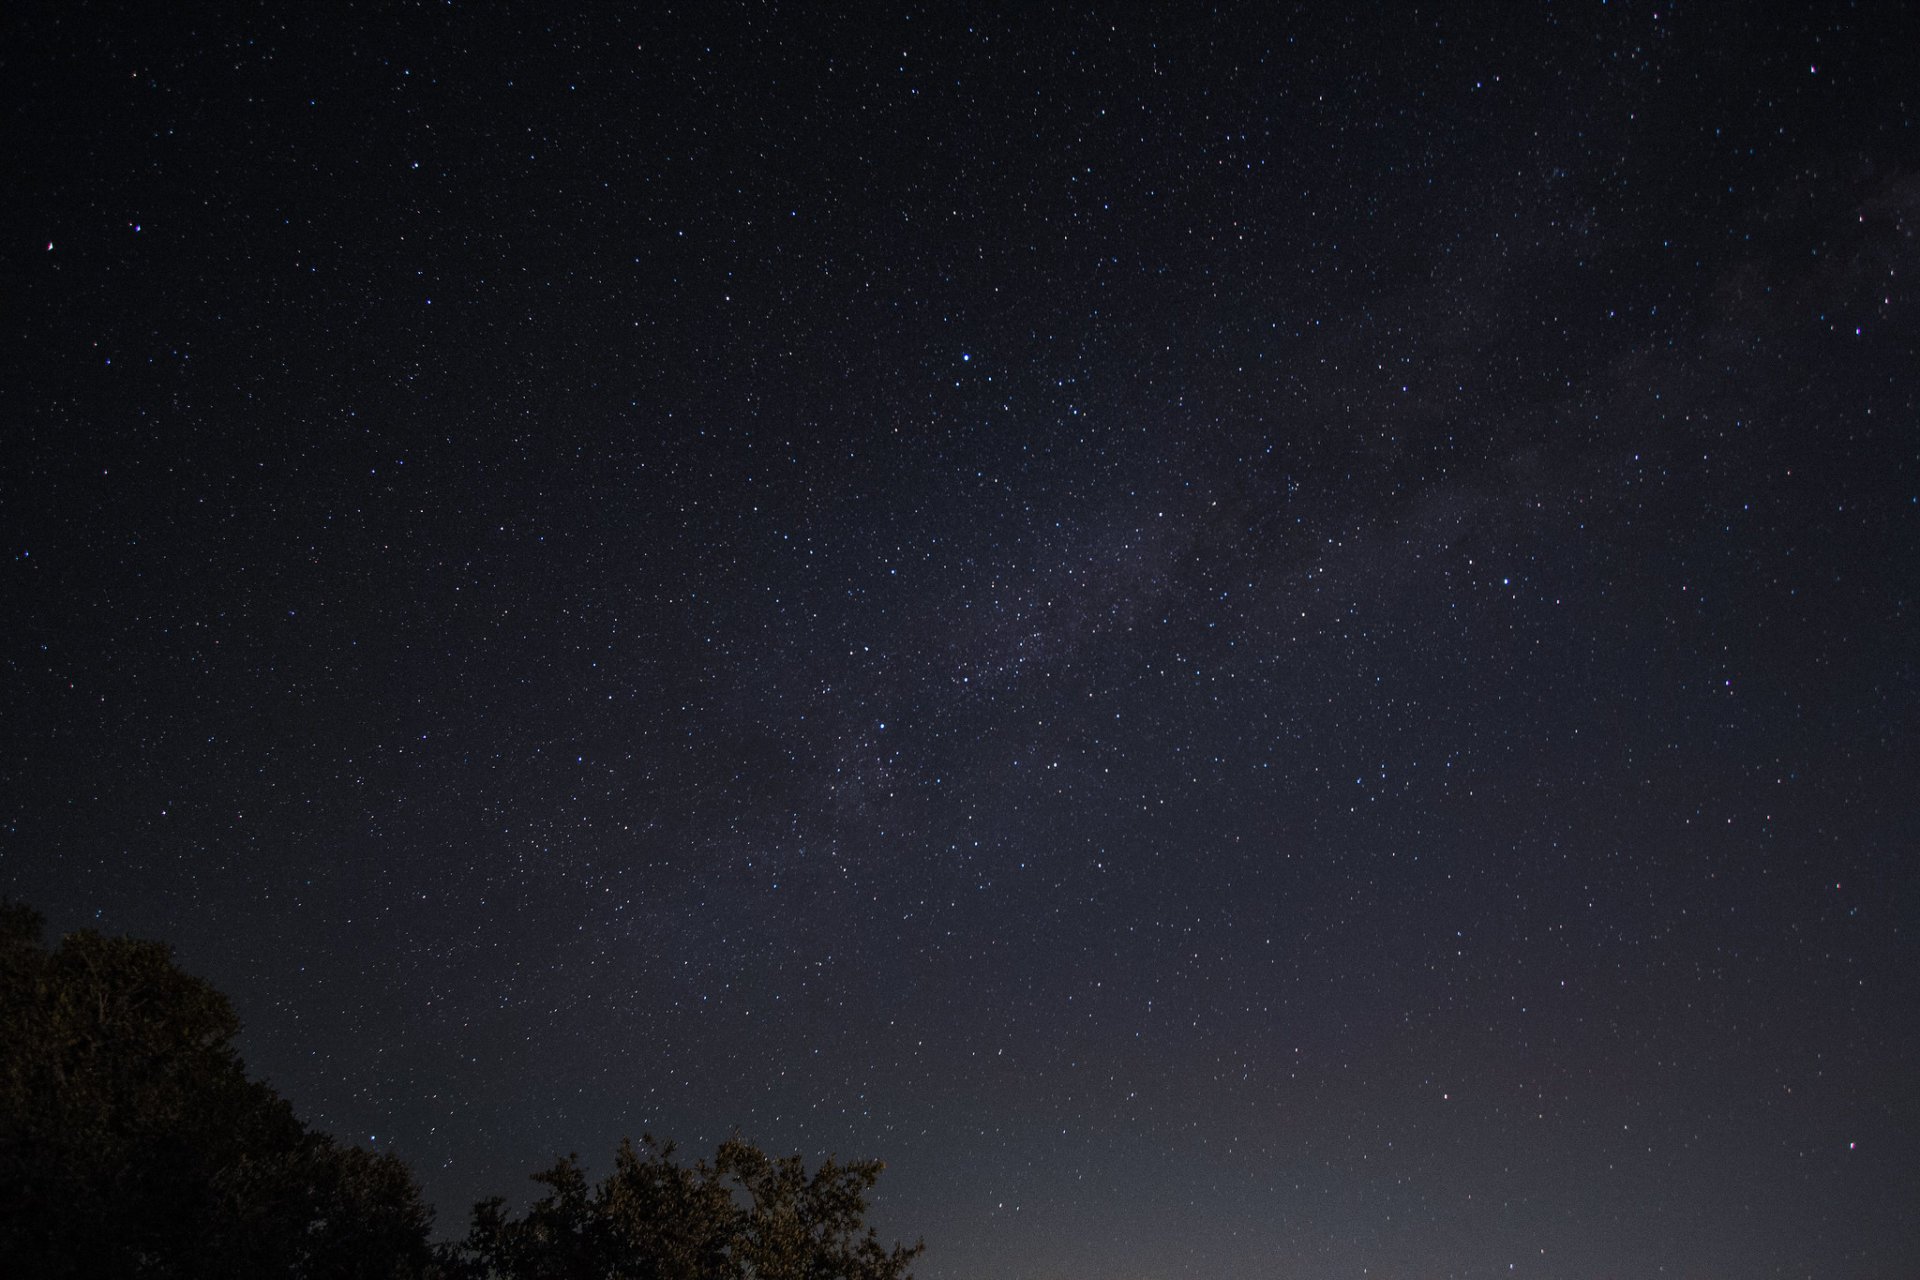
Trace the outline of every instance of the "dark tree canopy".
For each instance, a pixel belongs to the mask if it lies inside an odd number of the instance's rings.
[[[24,905],[0,905],[0,1272],[20,1276],[237,1277],[387,1277],[418,1274],[427,1268],[429,1214],[405,1165],[309,1131],[271,1088],[248,1078],[232,1043],[240,1023],[222,994],[176,967],[163,944],[75,933],[50,950],[41,943],[41,919]]]
[[[670,1143],[621,1143],[612,1172],[595,1187],[571,1155],[533,1178],[547,1189],[522,1217],[512,1216],[498,1197],[476,1205],[466,1241],[429,1248],[430,1215],[405,1164],[309,1131],[270,1087],[248,1078],[232,1043],[240,1026],[225,996],[177,967],[163,944],[75,932],[47,950],[37,912],[0,901],[0,1275],[44,1278],[110,1276],[170,1280],[272,1277],[397,1280],[905,1280],[922,1246],[884,1248],[864,1219],[881,1163],[826,1161],[810,1174],[798,1156],[776,1159],[737,1139],[722,1144],[712,1161],[681,1165]]]
[[[573,1155],[533,1177],[547,1189],[522,1218],[511,1217],[498,1198],[476,1205],[468,1240],[447,1258],[462,1276],[501,1280],[910,1280],[909,1266],[924,1246],[885,1248],[865,1221],[867,1198],[882,1168],[880,1162],[824,1162],[809,1175],[799,1156],[776,1159],[737,1138],[722,1144],[711,1162],[676,1163],[673,1145],[644,1137],[639,1145],[623,1140],[612,1172],[594,1188]]]

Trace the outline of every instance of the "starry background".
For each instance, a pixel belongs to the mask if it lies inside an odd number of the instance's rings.
[[[1920,965],[1916,879],[1920,96],[1901,7],[1560,4],[1384,12],[897,9],[844,19],[792,5],[564,15],[553,5],[184,6],[9,5],[3,507],[6,553],[0,887],[68,927],[163,937],[238,1004],[249,1062],[321,1127],[408,1158],[452,1232],[469,1204],[569,1149],[600,1170],[623,1132],[887,1159],[875,1216],[887,1236],[927,1237],[922,1277],[1898,1275],[1920,1254]]]

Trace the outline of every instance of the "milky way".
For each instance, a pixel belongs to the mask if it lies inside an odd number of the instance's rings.
[[[248,1062],[322,1128],[407,1158],[453,1233],[469,1204],[569,1149],[602,1169],[622,1133],[886,1159],[875,1216],[885,1234],[927,1238],[922,1277],[1896,1275],[1919,1253],[1914,833],[1920,170],[1910,23],[1895,6],[1793,15],[1594,4],[1455,13],[976,16],[917,8],[857,21],[757,7],[667,16],[452,9],[157,17],[52,6],[9,14],[14,198],[4,511],[8,564],[0,887],[72,927],[165,938],[239,1007]]]

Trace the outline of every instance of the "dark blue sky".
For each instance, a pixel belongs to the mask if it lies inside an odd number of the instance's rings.
[[[569,1149],[603,1169],[624,1132],[888,1160],[876,1214],[886,1233],[928,1239],[921,1277],[1900,1275],[1920,1251],[1915,920],[1920,201],[1912,27],[1899,8],[1593,5],[1466,10],[978,13],[913,8],[851,21],[759,5],[577,18],[544,6],[255,7],[164,23],[140,6],[24,5],[8,15],[9,363],[0,887],[72,927],[163,937],[239,1005],[250,1064],[325,1129],[406,1156],[454,1232],[467,1205]]]

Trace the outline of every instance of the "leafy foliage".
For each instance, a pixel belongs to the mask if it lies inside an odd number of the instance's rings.
[[[508,1217],[499,1198],[476,1205],[468,1240],[446,1258],[457,1274],[481,1280],[910,1280],[909,1266],[924,1246],[884,1248],[865,1221],[867,1198],[882,1168],[880,1162],[825,1162],[810,1175],[799,1156],[775,1159],[737,1138],[722,1144],[711,1163],[678,1164],[671,1144],[644,1137],[639,1145],[623,1140],[611,1174],[594,1189],[573,1155],[533,1177],[548,1190],[521,1218]]]
[[[240,1024],[223,995],[177,968],[164,945],[79,932],[46,950],[37,913],[17,904],[0,904],[0,1271],[23,1276],[237,1277],[257,1275],[383,1277],[419,1274],[428,1266],[428,1213],[404,1164],[311,1133],[268,1086],[248,1079],[232,1043]]]
[[[622,1142],[611,1173],[596,1188],[572,1155],[533,1177],[546,1192],[519,1218],[498,1197],[475,1205],[466,1241],[428,1249],[429,1214],[405,1165],[309,1131],[270,1087],[248,1078],[233,1045],[240,1023],[219,991],[178,969],[164,945],[79,932],[46,949],[39,915],[24,906],[0,901],[0,1276],[223,1280],[266,1276],[390,1280],[904,1280],[921,1246],[884,1248],[864,1219],[880,1162],[825,1162],[809,1174],[799,1156],[777,1159],[738,1139],[722,1144],[711,1162],[678,1163],[671,1143]]]

